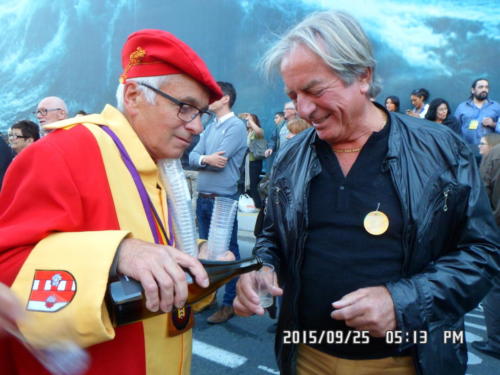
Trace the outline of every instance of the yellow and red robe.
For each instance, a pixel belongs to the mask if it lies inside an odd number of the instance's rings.
[[[23,333],[35,343],[46,338],[64,336],[87,348],[91,358],[91,366],[87,374],[105,375],[112,374],[188,374],[190,370],[192,330],[174,337],[167,337],[167,314],[161,315],[142,322],[116,328],[111,327],[104,300],[110,268],[117,248],[122,239],[128,236],[154,242],[141,200],[134,183],[112,139],[98,125],[106,125],[120,138],[139,173],[153,205],[167,227],[166,193],[161,183],[156,165],[121,112],[108,105],[101,114],[92,115],[65,120],[51,125],[60,129],[30,146],[17,157],[5,176],[4,186],[0,195],[0,281],[8,284],[27,307],[34,288],[36,271],[56,270],[65,275],[72,275],[76,283],[64,282],[69,292],[73,287],[74,295],[69,303],[56,312],[29,311],[26,320],[21,326]],[[10,337],[0,337],[0,374],[43,374],[47,373],[23,347]]]

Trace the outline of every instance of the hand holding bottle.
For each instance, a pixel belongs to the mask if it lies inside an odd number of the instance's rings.
[[[145,293],[139,282],[127,277],[121,277],[120,280],[111,283],[108,288],[107,301],[108,312],[113,325],[118,326],[131,323],[151,317],[161,313],[162,312],[153,312],[144,305]],[[230,261],[201,260],[201,264],[205,269],[209,279],[209,286],[203,287],[196,283],[190,283],[188,287],[189,292],[186,301],[187,304],[194,304],[215,291],[233,278],[244,273],[262,268],[262,261],[256,257],[252,258]],[[184,270],[191,272],[187,269]]]
[[[257,272],[252,272],[240,276],[237,286],[237,295],[233,303],[233,306],[236,314],[242,316],[250,316],[255,314],[260,315],[264,315],[264,309],[261,305],[261,301],[258,294],[258,287]],[[275,284],[269,290],[272,296],[279,296],[283,294],[283,290]],[[277,280],[275,273],[273,271],[273,279]]]
[[[140,282],[145,292],[147,309],[154,312],[160,309],[164,312],[170,312],[173,306],[180,307],[184,306],[188,295],[188,286],[184,269],[188,270],[195,278],[197,284],[205,289],[209,283],[207,273],[201,264],[197,259],[186,254],[181,251],[169,246],[158,245],[137,239],[124,239],[120,246],[118,262],[118,272]]]

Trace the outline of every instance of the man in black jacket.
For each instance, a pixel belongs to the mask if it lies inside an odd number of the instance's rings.
[[[276,268],[282,289],[275,287],[272,292],[283,297],[276,339],[278,362],[282,374],[443,374],[464,374],[467,364],[463,319],[464,314],[475,307],[491,287],[491,281],[498,273],[500,260],[498,232],[471,151],[459,137],[445,127],[389,112],[370,100],[379,91],[374,79],[375,62],[369,41],[357,21],[343,12],[324,12],[311,15],[285,35],[265,56],[263,65],[266,70],[279,68],[289,97],[295,102],[299,115],[313,124],[313,128],[293,138],[280,152],[275,162],[263,230],[253,251]],[[234,308],[239,315],[264,314],[253,287],[254,273],[240,277]],[[456,333],[456,340],[446,339],[452,330]]]

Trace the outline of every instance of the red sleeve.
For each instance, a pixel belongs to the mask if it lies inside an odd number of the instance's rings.
[[[42,239],[51,233],[60,231],[69,232],[118,229],[119,227],[100,151],[96,141],[93,136],[85,127],[80,125],[68,130],[58,130],[27,148],[16,157],[6,175],[0,197],[0,281],[11,285],[32,248]]]

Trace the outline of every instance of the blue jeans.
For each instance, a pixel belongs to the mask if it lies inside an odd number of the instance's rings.
[[[197,202],[196,213],[198,223],[199,237],[202,239],[208,239],[208,235],[214,202],[214,198],[210,198],[198,196]],[[223,300],[223,305],[228,305],[232,306],[233,301],[236,295],[236,285],[238,278],[235,278],[226,284]],[[236,214],[230,241],[229,249],[234,255],[237,260],[240,260],[240,255],[237,239],[238,227],[237,216]],[[232,198],[238,199],[235,197],[229,197]]]

